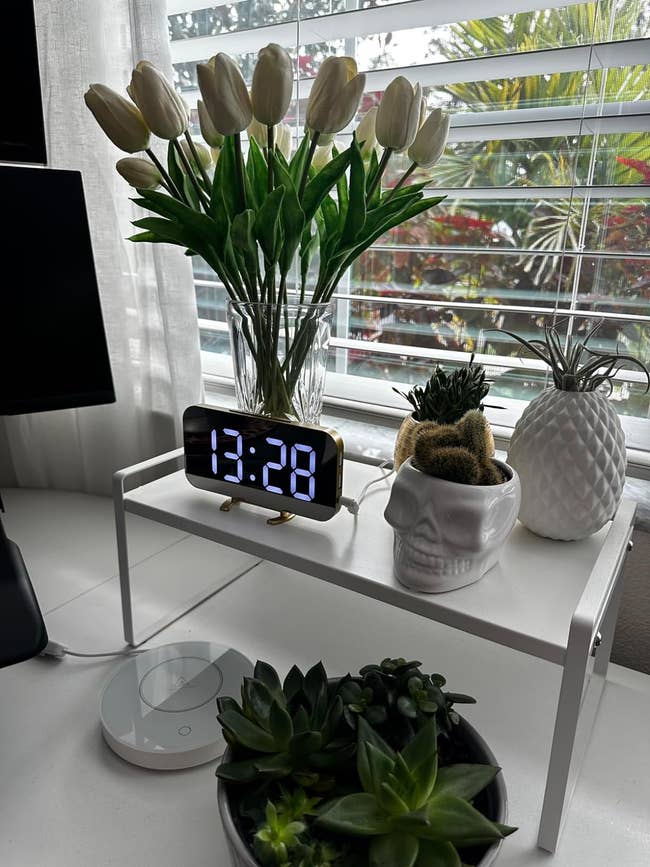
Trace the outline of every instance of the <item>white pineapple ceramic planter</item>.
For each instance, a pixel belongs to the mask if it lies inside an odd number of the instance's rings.
[[[623,492],[626,461],[624,434],[618,416],[606,397],[599,392],[571,392],[550,388],[530,403],[517,423],[511,440],[507,462],[517,470],[521,481],[522,497],[519,518],[523,524],[538,535],[559,540],[572,540],[584,538],[598,531],[613,517]]]

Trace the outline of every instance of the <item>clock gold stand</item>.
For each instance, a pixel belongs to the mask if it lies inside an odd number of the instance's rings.
[[[287,511],[281,511],[277,516],[267,519],[267,524],[274,526],[284,524],[292,520],[295,516],[295,514]],[[228,498],[220,505],[220,511],[228,512],[235,506],[246,501],[241,498]]]

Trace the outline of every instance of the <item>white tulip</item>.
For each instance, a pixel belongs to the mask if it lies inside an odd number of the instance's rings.
[[[433,110],[418,132],[412,144],[408,150],[408,155],[411,161],[422,168],[430,168],[438,162],[444,151],[447,141],[450,122],[450,115],[442,112],[440,108]]]
[[[137,189],[154,189],[160,185],[162,179],[159,171],[149,160],[135,157],[126,157],[117,161],[116,168],[118,172],[129,184]]]
[[[383,95],[378,111],[376,121],[376,134],[378,142],[384,147],[399,153],[409,148],[417,134],[421,108],[421,90],[419,82],[414,88],[407,79],[402,76],[398,76],[389,85]]]
[[[145,150],[149,147],[150,139],[150,132],[139,109],[126,99],[105,85],[99,84],[91,84],[84,96],[85,103],[108,138],[120,149],[128,153],[134,153]]]
[[[348,125],[356,113],[365,84],[365,75],[357,73],[356,61],[350,57],[338,57],[330,56],[322,64],[311,89],[306,112],[306,125],[310,130],[320,133],[336,133]]]
[[[252,109],[250,97],[243,78],[236,64],[226,54],[218,53],[206,63],[197,65],[198,82],[205,106],[216,131],[226,136],[242,132],[250,125],[252,118]]]
[[[127,89],[130,97],[140,110],[147,124],[153,133],[163,139],[173,139],[179,137],[189,126],[189,113],[183,100],[165,76],[152,64],[147,61],[140,61],[133,71],[130,84]]]
[[[286,124],[280,123],[273,126],[273,139],[275,147],[281,152],[287,161],[290,159],[292,146],[292,135],[290,127]],[[249,137],[255,139],[260,148],[268,148],[268,127],[257,120],[254,117],[247,130]]]
[[[212,157],[210,149],[206,146],[199,142],[194,142],[194,147],[198,156],[200,167],[196,165],[196,160],[189,144],[185,139],[180,143],[186,157],[192,166],[197,169],[201,167],[205,169],[209,168],[212,164]]]
[[[373,106],[362,118],[358,125],[355,133],[357,141],[360,146],[362,156],[366,159],[369,158],[377,143],[376,132],[376,119],[378,110],[377,106]]]
[[[272,43],[258,51],[258,59],[254,70],[251,88],[251,97],[253,112],[255,119],[265,126],[275,125],[282,121],[289,107],[293,90],[293,68],[291,59],[285,49],[274,43]]]
[[[292,148],[292,133],[291,129],[287,124],[281,123],[276,126],[275,131],[275,138],[274,138],[277,149],[281,152],[287,162],[290,160]]]
[[[219,147],[223,146],[224,136],[215,129],[209,114],[202,100],[197,100],[197,108],[200,128],[203,139],[211,148]]]
[[[316,147],[311,165],[316,171],[319,171],[332,160],[333,141],[325,145]]]

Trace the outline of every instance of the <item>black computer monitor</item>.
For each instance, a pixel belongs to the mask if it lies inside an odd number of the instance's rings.
[[[3,225],[0,234],[0,416],[110,403],[115,399],[81,178],[79,172],[26,167],[0,166],[0,200],[3,204]]]
[[[6,15],[2,44],[2,62],[5,83],[0,114],[0,162],[36,163],[45,164],[47,159],[44,129],[36,36],[32,0],[20,0],[5,9]]]
[[[79,172],[0,165],[0,201],[3,207],[3,223],[0,233],[0,416],[109,403],[115,399],[81,178]],[[48,636],[23,558],[17,545],[6,536],[0,520],[0,668],[28,659],[46,648]]]

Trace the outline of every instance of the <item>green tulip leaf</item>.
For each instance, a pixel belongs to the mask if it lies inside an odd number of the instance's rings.
[[[385,834],[390,831],[389,822],[384,812],[373,795],[369,793],[355,793],[327,803],[319,812],[316,822],[318,826],[337,834],[351,834],[357,836],[372,836]]]
[[[500,768],[493,766],[477,764],[457,764],[440,768],[436,781],[434,792],[437,796],[438,794],[453,795],[466,800],[470,800],[483,790],[499,773]]]
[[[395,832],[371,840],[369,852],[369,861],[370,867],[414,867],[418,859],[419,845],[417,838],[403,833]]]
[[[267,263],[275,263],[279,255],[280,237],[279,226],[282,204],[286,188],[279,186],[267,195],[262,206],[255,217],[255,233]]]
[[[267,194],[268,174],[268,168],[267,163],[257,142],[253,136],[249,136],[249,147],[246,164],[246,172],[249,185],[249,205],[252,204],[257,212],[260,208]]]
[[[297,188],[303,173],[310,146],[310,136],[305,134],[299,146],[293,155],[288,166],[295,188]]]
[[[319,171],[307,184],[302,201],[303,210],[308,221],[312,219],[326,196],[336,184],[338,180],[346,171],[350,162],[350,149],[348,148],[336,157]]]
[[[350,155],[350,172],[349,199],[346,217],[341,239],[342,244],[349,244],[357,238],[363,229],[366,218],[366,179],[364,162],[355,135],[349,149]]]
[[[167,163],[168,173],[177,189],[182,193],[184,192],[184,184],[186,176],[179,164],[177,154],[173,143],[170,139],[167,150]]]

